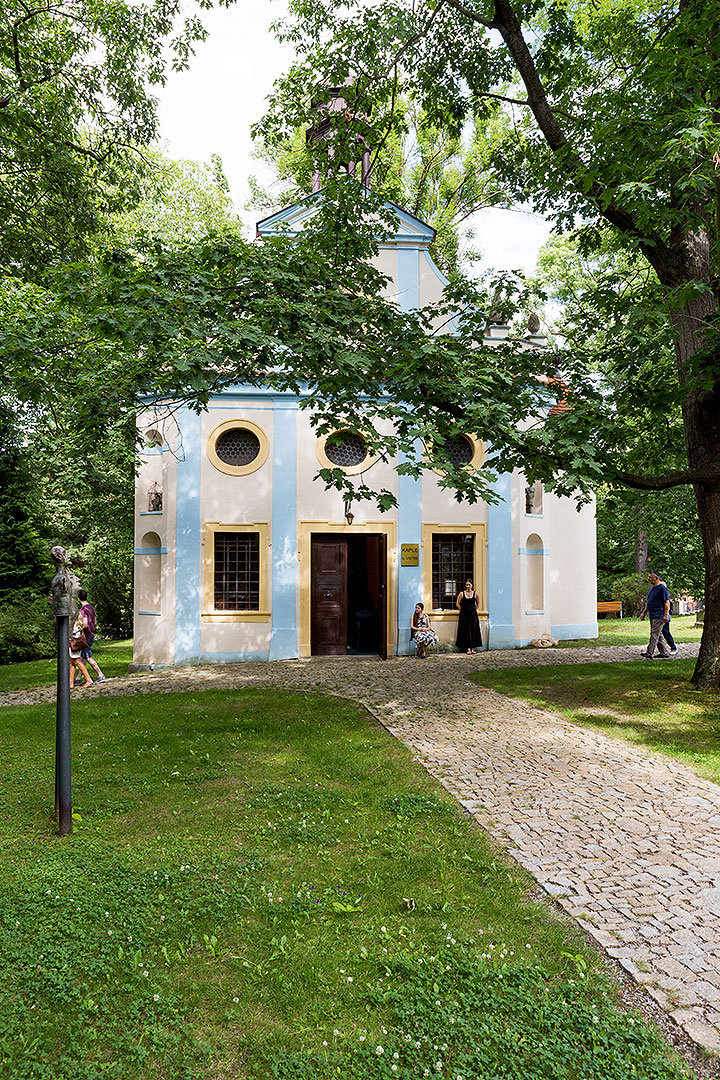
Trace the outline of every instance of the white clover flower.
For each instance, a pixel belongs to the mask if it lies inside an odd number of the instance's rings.
[[[239,1003],[239,998],[237,997],[233,997],[233,1003]]]
[[[153,997],[153,1000],[157,1002],[160,999],[160,995],[156,993]]]
[[[393,1054],[393,1058],[396,1060],[399,1059],[399,1054],[398,1052],[394,1052]]]
[[[397,1071],[398,1067],[396,1063],[392,1064],[391,1069],[393,1071]]]
[[[384,1050],[382,1046],[378,1044],[375,1051],[378,1056],[384,1054]]]

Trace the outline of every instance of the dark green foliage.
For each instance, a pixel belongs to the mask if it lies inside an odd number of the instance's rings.
[[[137,149],[156,137],[157,120],[152,88],[164,82],[166,64],[183,69],[204,32],[195,12],[184,14],[179,0],[74,0],[53,5],[4,4],[0,29],[0,219],[3,223],[2,264],[13,273],[39,274],[50,261],[79,257],[112,210],[133,204],[144,166]],[[212,5],[201,0],[201,9]]]
[[[633,617],[641,615],[649,586],[646,573],[631,574],[621,577],[617,577],[612,580],[611,591],[611,599],[621,601],[623,608],[623,616]]]
[[[691,488],[678,488],[663,492],[610,491],[601,486],[597,498],[598,581],[598,599],[622,599],[615,591],[626,588],[618,579],[634,575],[636,544],[640,533],[647,547],[647,569],[654,569],[667,584],[673,597],[686,593],[701,599],[705,590],[705,575],[702,542],[694,497]],[[640,575],[641,583],[647,591],[647,571]]]
[[[34,489],[28,459],[27,440],[22,437],[20,420],[8,401],[0,399],[0,602],[9,602],[19,591],[31,595],[36,594],[42,586],[49,587],[53,567],[42,541],[42,520],[37,493]]]
[[[56,655],[56,644],[54,634],[54,620],[48,598],[34,596],[29,590],[25,591],[20,590],[13,595],[5,602],[0,603],[0,664],[5,664],[49,658]],[[49,571],[48,582],[51,576]]]

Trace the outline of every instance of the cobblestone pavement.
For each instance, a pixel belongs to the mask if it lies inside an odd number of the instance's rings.
[[[331,692],[363,703],[512,855],[678,1023],[697,1044],[720,1051],[720,786],[697,777],[687,766],[567,722],[554,714],[475,685],[465,677],[468,672],[487,668],[637,659],[640,648],[603,648],[439,656],[388,660],[348,658],[173,669],[115,679],[85,693],[89,695],[238,687],[248,685]],[[52,699],[52,688],[0,695],[0,706]],[[679,646],[682,656],[696,655],[697,645]]]

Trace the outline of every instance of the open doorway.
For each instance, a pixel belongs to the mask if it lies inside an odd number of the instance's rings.
[[[385,534],[313,534],[311,541],[311,649],[313,655],[386,655],[386,618],[387,545]]]

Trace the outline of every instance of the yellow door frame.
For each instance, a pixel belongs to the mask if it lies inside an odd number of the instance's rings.
[[[298,550],[300,569],[300,634],[299,657],[311,657],[311,542],[313,534],[336,534],[343,535],[382,534],[386,535],[387,553],[386,580],[386,643],[388,656],[394,655],[396,650],[397,622],[396,598],[397,590],[397,522],[368,522],[349,525],[345,522],[313,521],[302,521],[298,522]]]

